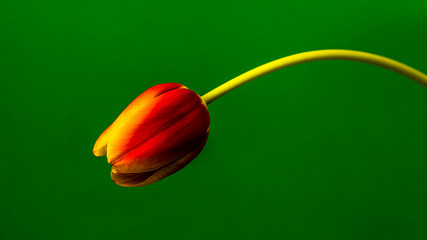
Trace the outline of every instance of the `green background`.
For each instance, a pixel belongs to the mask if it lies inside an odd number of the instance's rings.
[[[201,155],[182,171],[155,184],[140,188],[122,188],[111,182],[106,158],[95,158],[90,152],[97,137],[134,98],[147,88],[164,82],[178,82],[201,94],[252,68],[277,58],[309,50],[339,48],[367,51],[390,57],[427,72],[427,4],[426,0],[382,1],[365,0],[355,1],[149,1],[90,0],[44,1],[2,0],[0,4],[1,156],[2,163],[0,209],[0,239],[333,239],[427,239],[427,92],[425,88],[395,73],[362,63],[335,61],[308,63],[272,73],[238,89],[209,105],[212,120],[209,140]]]

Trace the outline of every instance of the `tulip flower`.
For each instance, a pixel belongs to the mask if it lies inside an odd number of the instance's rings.
[[[101,135],[96,142],[93,151],[96,156],[102,156],[107,155],[108,163],[112,165],[111,176],[114,182],[123,186],[143,186],[157,181],[181,169],[197,156],[203,148],[208,137],[210,118],[206,104],[199,95],[180,84],[168,83],[155,86],[147,90],[137,97]]]
[[[279,69],[305,62],[324,60],[347,60],[363,62],[379,66],[396,72],[414,80],[427,88],[427,76],[419,71],[397,61],[377,55],[358,51],[344,50],[319,50],[292,55],[270,62],[247,72],[231,80],[209,92],[201,97],[193,91],[180,84],[174,83],[161,84],[150,88],[137,97],[99,137],[93,149],[93,155],[98,156],[107,156],[108,162],[112,166],[111,175],[112,180],[119,185],[129,187],[144,186],[158,181],[180,170],[192,161],[202,150],[206,143],[209,131],[210,118],[207,106],[215,100],[238,87],[259,77]]]

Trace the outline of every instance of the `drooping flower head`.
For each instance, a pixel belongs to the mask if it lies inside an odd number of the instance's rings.
[[[174,173],[188,164],[201,152],[206,142],[209,130],[210,118],[206,104],[197,93],[180,84],[174,83],[167,83],[154,86],[144,92],[134,100],[100,136],[96,142],[93,150],[94,156],[102,156],[107,155],[108,163],[112,165],[111,176],[114,182],[122,186],[143,186],[153,183]]]

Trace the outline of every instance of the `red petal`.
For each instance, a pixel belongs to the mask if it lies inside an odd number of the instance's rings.
[[[127,107],[109,127],[100,135],[95,144],[92,152],[93,152],[95,156],[104,156],[107,152],[107,145],[112,134],[114,132],[118,125],[120,125],[122,121],[132,115],[133,115],[133,112],[137,111],[141,108],[149,106],[148,102],[154,98],[166,92],[174,89],[185,88],[183,85],[175,83],[166,83],[164,84],[160,84],[152,87],[148,89],[131,102]]]
[[[122,173],[137,173],[151,171],[158,169],[183,156],[196,147],[199,142],[203,139],[209,126],[210,120],[207,108],[201,97],[189,89],[175,89],[164,93],[153,99],[149,103],[145,102],[144,106],[137,108],[124,120],[120,124],[115,130],[110,139],[107,154],[109,161],[116,169]]]
[[[206,143],[208,135],[208,131],[203,140],[198,145],[198,146],[189,153],[183,157],[155,171],[140,173],[121,173],[114,169],[111,172],[111,176],[113,181],[117,184],[126,187],[136,187],[148,185],[158,181],[169,176],[178,171],[190,163],[193,159],[199,155]]]

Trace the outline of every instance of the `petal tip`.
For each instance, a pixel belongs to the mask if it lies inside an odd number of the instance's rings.
[[[92,151],[93,154],[97,157],[101,157],[106,155],[107,151],[107,146],[103,146],[103,147],[96,149],[94,148]]]

